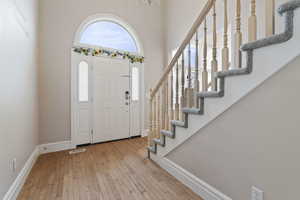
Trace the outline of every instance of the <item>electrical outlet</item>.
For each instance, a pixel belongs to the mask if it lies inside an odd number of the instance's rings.
[[[254,186],[252,187],[251,196],[251,200],[263,200],[264,198],[264,192],[256,187]]]
[[[16,172],[17,166],[17,161],[15,157],[11,162],[11,166],[12,172]]]

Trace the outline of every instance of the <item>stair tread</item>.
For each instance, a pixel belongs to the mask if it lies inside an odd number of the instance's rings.
[[[153,142],[164,147],[165,146],[165,142],[164,139],[163,139],[155,138],[157,139],[153,139]],[[165,137],[164,135],[163,137]]]
[[[202,110],[198,108],[183,108],[182,111],[184,113],[195,114],[199,114],[197,115],[202,114]]]
[[[156,147],[155,146],[151,146],[147,148],[150,152],[155,153],[156,153]]]
[[[186,127],[186,123],[183,121],[176,120],[172,120],[171,123],[173,125],[181,127]]]
[[[241,68],[239,69],[230,69],[232,70],[218,72],[216,75],[218,78],[233,76],[244,75],[249,74],[249,69],[247,68]]]
[[[197,93],[197,96],[201,98],[217,97],[221,97],[221,95],[219,91],[210,91],[208,92],[203,92]]]
[[[165,130],[161,130],[161,134],[168,137],[173,138],[175,137],[175,133],[171,131]]]

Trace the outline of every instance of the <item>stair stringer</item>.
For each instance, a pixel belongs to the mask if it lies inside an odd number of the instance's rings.
[[[275,74],[300,54],[300,49],[298,45],[300,42],[300,9],[294,10],[300,6],[300,1],[292,1],[280,7],[279,11],[286,12],[282,15],[286,18],[286,13],[292,10],[294,16],[292,22],[294,22],[292,36],[288,41],[278,44],[271,44],[265,39],[259,41],[264,42],[264,46],[249,52],[253,54],[253,67],[249,74],[241,76],[233,75],[225,76],[225,93],[223,98],[205,98],[204,109],[203,115],[194,115],[188,114],[188,128],[176,126],[175,129],[175,138],[165,138],[165,146],[155,145],[157,156],[164,157],[188,139],[210,123],[228,109],[249,93]],[[279,39],[283,39],[284,34],[279,34],[271,37],[278,37]],[[254,43],[250,43],[243,46],[245,49],[249,50],[249,46]]]

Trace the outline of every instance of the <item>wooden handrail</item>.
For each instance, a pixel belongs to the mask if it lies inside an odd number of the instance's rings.
[[[205,18],[209,12],[212,8],[216,0],[208,0],[197,19],[196,20],[192,26],[186,37],[175,54],[170,63],[167,67],[163,75],[156,86],[153,90],[150,96],[151,99],[153,99],[155,95],[158,91],[163,83],[166,79],[173,67],[176,63],[180,57],[182,53],[191,40],[201,24],[204,22]]]
[[[171,137],[175,136],[174,126],[183,126],[188,129],[187,113],[196,114],[201,114],[203,107],[203,94],[210,96],[222,95],[224,91],[224,82],[217,78],[216,74],[221,71],[225,72],[235,68],[241,68],[243,57],[241,47],[243,43],[244,32],[248,31],[248,40],[253,41],[257,40],[257,29],[259,21],[256,20],[262,14],[266,14],[266,35],[273,35],[274,31],[274,6],[275,0],[266,0],[266,13],[256,12],[256,0],[247,1],[239,0],[231,0],[234,4],[228,4],[228,0],[219,1],[213,0],[205,0],[206,3],[185,38],[176,52],[169,65],[164,68],[164,72],[160,78],[155,88],[150,91],[150,106],[149,125],[150,129],[149,136],[149,151],[157,153],[157,145],[166,146],[166,136]],[[245,14],[242,12],[246,6],[250,6],[250,12],[247,20],[244,19]],[[217,31],[217,27],[224,28],[223,38]],[[235,30],[229,31],[229,24],[235,24]],[[228,12],[230,9],[232,16],[235,15],[234,19],[229,19]],[[217,22],[221,20],[223,16],[224,22],[218,26]],[[199,46],[199,33],[203,35],[200,42],[201,49]],[[217,42],[223,40],[223,45],[219,46]],[[219,54],[222,59],[222,69],[220,65],[220,59]],[[200,58],[198,54],[203,54]],[[207,70],[209,65],[211,70]],[[218,14],[217,10],[222,11]],[[232,53],[232,59],[229,58]],[[229,5],[233,6],[228,9]],[[228,32],[232,32],[230,36]],[[227,45],[231,43],[235,45]],[[248,21],[248,23],[243,22]]]

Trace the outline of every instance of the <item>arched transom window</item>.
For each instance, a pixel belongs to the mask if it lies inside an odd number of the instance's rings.
[[[114,49],[131,52],[138,53],[138,49],[135,41],[131,34],[122,26],[117,23],[110,21],[97,21],[87,26],[85,30],[81,33],[80,43],[83,44],[91,45],[96,46],[101,46],[101,47]]]

